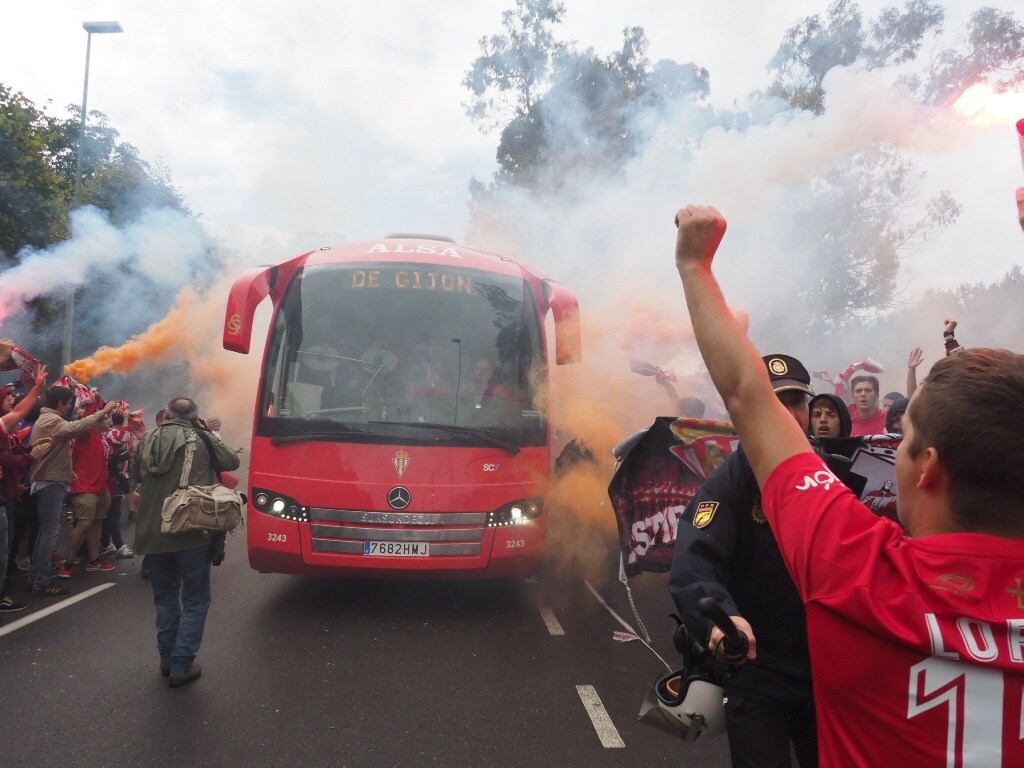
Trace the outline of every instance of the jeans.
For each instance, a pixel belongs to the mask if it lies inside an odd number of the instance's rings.
[[[40,589],[48,586],[51,581],[51,559],[58,540],[60,520],[64,500],[67,494],[66,488],[58,483],[53,483],[42,488],[33,494],[36,504],[39,522],[39,529],[33,553],[33,585]]]
[[[157,644],[160,660],[170,660],[171,676],[185,676],[198,652],[202,639],[206,618],[211,602],[210,578],[211,568],[207,553],[207,545],[178,552],[149,554],[146,558],[156,611]]]
[[[38,534],[38,520],[34,498],[26,491],[16,498],[7,500],[8,521],[10,526],[13,519],[13,526],[9,530],[9,540],[11,544],[8,563],[8,577],[17,571],[16,560],[21,541],[27,534],[27,552],[30,559]],[[12,519],[11,513],[12,508],[14,512]]]
[[[103,521],[101,539],[101,547],[105,547],[112,543],[116,548],[120,549],[125,543],[120,529],[121,511],[124,496],[112,496],[109,510],[107,516]]]

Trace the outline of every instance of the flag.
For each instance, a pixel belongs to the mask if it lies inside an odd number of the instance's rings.
[[[70,389],[77,398],[80,405],[88,405],[94,403],[95,399],[91,390],[85,385],[79,382],[68,375],[64,375],[57,380],[53,386],[62,386]]]
[[[22,386],[29,387],[34,385],[40,362],[25,351],[15,345],[9,340],[1,340],[0,345],[0,371],[9,371],[20,370],[20,378],[19,382]]]
[[[138,410],[127,413],[125,425],[130,432],[137,437],[141,437],[146,431],[143,409]]]
[[[621,460],[609,487],[609,496],[615,511],[626,576],[634,576],[642,572],[664,572],[670,569],[679,518],[708,477],[736,448],[739,441],[730,423],[686,418],[659,417]]]

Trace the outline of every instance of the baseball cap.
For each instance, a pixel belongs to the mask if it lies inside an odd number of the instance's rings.
[[[815,394],[810,385],[810,375],[802,363],[794,357],[783,354],[771,354],[763,357],[775,393],[792,390],[799,391],[812,396]]]

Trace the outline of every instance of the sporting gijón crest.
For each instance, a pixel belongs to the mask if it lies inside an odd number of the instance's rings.
[[[398,478],[402,479],[411,461],[409,453],[404,450],[400,449],[392,456],[392,463],[396,471]]]

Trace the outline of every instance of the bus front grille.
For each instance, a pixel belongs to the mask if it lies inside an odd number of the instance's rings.
[[[484,535],[487,514],[482,512],[458,513],[410,513],[332,509],[312,507],[310,511],[312,546],[315,552],[346,554],[363,554],[365,542],[429,542],[430,556],[479,556]]]

